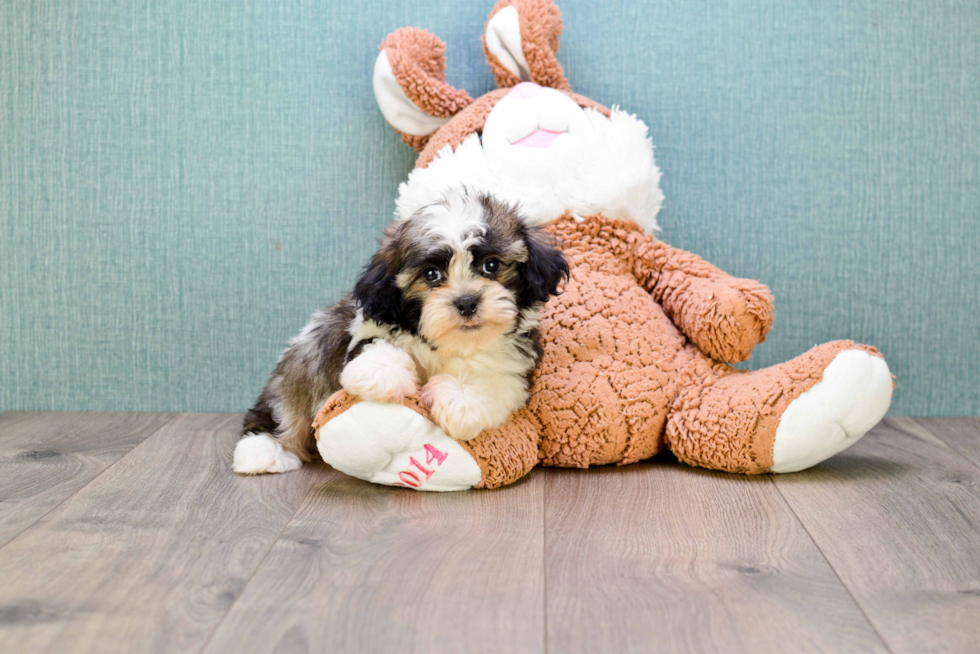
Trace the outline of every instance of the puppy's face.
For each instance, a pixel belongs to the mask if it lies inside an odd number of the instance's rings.
[[[441,202],[424,208],[410,218],[395,225],[386,232],[382,245],[356,286],[354,295],[367,318],[418,334],[436,347],[461,354],[481,350],[515,329],[523,313],[533,310],[555,293],[560,280],[569,274],[565,259],[537,229],[528,227],[514,209],[485,196],[453,191]]]

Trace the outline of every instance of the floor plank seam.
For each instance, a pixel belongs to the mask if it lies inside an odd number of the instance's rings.
[[[206,651],[210,643],[227,617],[244,594],[258,572],[262,567],[282,535],[290,525],[309,496],[318,485],[315,481],[310,486],[299,502],[297,504],[289,518],[284,524],[278,535],[272,541],[266,552],[256,565],[245,584],[243,584],[237,596],[217,622],[199,650],[197,654],[201,654]]]
[[[975,468],[980,469],[980,463],[976,463],[972,457],[962,452],[954,441],[952,442],[943,437],[941,433],[937,433],[930,431],[928,432],[941,442],[940,443],[960,458],[965,463]],[[887,424],[892,427],[905,434],[914,437],[918,437],[906,429],[902,428],[901,423],[891,419]],[[907,419],[912,420],[916,425],[918,419],[914,417],[908,417]],[[980,418],[977,423],[980,424]]]
[[[549,478],[547,469],[540,468],[543,478],[542,502],[543,556],[542,566],[543,586],[543,627],[544,631],[543,636],[544,652],[550,652],[548,640],[548,577],[547,573],[548,565],[548,540],[547,517],[548,480]]]
[[[840,575],[819,544],[795,510],[791,504],[782,493],[772,474],[768,474],[769,482],[775,487],[780,498],[793,515],[812,543],[833,573],[835,577],[847,593],[885,649],[892,654],[895,653],[889,644],[884,638],[861,604]]]
[[[144,443],[172,423],[180,414],[174,413],[155,430],[139,443],[99,472],[85,483],[35,519],[6,541],[0,544],[0,551],[29,530],[44,518],[82,491],[121,461],[129,456],[134,451]]]

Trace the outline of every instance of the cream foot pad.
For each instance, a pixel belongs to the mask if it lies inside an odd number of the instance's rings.
[[[405,487],[428,491],[454,491],[469,489],[481,480],[481,470],[470,454],[431,421],[403,405],[359,402],[321,426],[319,431],[318,450],[325,461],[340,472],[377,484]]]
[[[823,378],[791,403],[781,417],[774,439],[772,472],[780,473],[800,471],[817,464],[852,445],[883,418],[890,404],[893,387],[891,374],[884,359],[862,350],[845,350],[837,355],[824,371]]]

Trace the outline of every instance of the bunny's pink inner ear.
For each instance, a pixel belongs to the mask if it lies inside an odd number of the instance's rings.
[[[456,89],[445,82],[445,45],[435,36],[425,30],[414,28],[402,28],[390,34],[380,46],[380,52],[375,64],[373,82],[377,102],[387,122],[399,132],[407,144],[419,150],[423,147],[429,136],[447,122],[454,115],[471,103],[472,99],[466,91]]]
[[[485,54],[496,79],[498,87],[505,88],[527,81],[561,90],[570,91],[570,87],[562,69],[555,56],[559,47],[559,37],[563,29],[560,11],[552,0],[500,0],[491,12],[482,38]]]
[[[522,48],[519,17],[516,7],[508,6],[493,14],[487,22],[483,39],[485,52],[500,88],[510,87],[522,82],[531,81],[530,70]]]

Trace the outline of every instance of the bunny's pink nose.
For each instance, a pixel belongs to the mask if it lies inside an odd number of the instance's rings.
[[[522,82],[513,87],[509,94],[519,98],[528,99],[532,98],[542,91],[542,86],[532,82]]]

